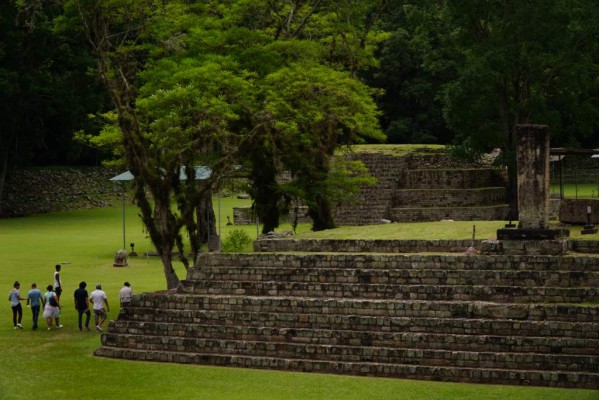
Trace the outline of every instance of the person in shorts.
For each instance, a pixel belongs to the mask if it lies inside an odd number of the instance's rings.
[[[53,290],[53,286],[48,284],[47,290],[42,299],[44,310],[43,317],[47,319],[48,330],[52,330],[52,322],[54,318],[56,327],[60,329],[64,326],[60,324],[59,320],[60,314],[60,308],[58,296],[56,294]]]
[[[97,284],[96,289],[91,293],[89,298],[92,302],[93,305],[94,317],[96,325],[96,329],[98,332],[102,332],[102,325],[107,317],[106,313],[110,311],[109,306],[106,295],[102,288],[101,284]]]

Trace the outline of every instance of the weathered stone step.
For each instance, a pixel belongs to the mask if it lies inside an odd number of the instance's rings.
[[[215,339],[175,337],[158,335],[114,334],[109,332],[102,335],[102,346],[132,348],[138,350],[150,350],[192,352],[269,357],[293,358],[347,362],[373,362],[389,364],[399,362],[403,364],[462,367],[471,368],[479,367],[501,369],[513,369],[557,371],[561,370],[576,371],[599,371],[599,357],[586,355],[497,352],[454,351],[428,349],[395,348],[367,346],[322,345],[307,343],[300,343]]]
[[[359,271],[363,269],[406,270],[438,270],[505,271],[572,272],[599,272],[599,256],[563,256],[559,257],[540,255],[479,255],[475,257],[463,254],[349,254],[345,252],[338,252],[319,254],[309,253],[309,251],[316,251],[320,247],[322,252],[330,252],[339,247],[343,247],[343,241],[327,240],[308,240],[306,244],[308,253],[254,253],[249,254],[213,253],[202,253],[198,258],[197,267],[192,269],[189,278],[215,267],[230,268],[234,271],[241,270],[246,267],[279,268],[295,268],[310,274],[311,269],[324,268],[340,268]],[[377,241],[358,240],[349,242],[347,251],[370,246],[380,250],[407,247],[420,247],[424,241]],[[436,248],[448,249],[454,247],[465,250],[472,241],[447,241],[439,240],[429,244],[425,251],[432,251]],[[263,242],[288,243],[293,251],[300,251],[295,245],[301,241],[290,239],[272,239]]]
[[[505,186],[504,171],[492,168],[475,168],[469,169],[458,168],[454,169],[413,169],[403,171],[402,183],[401,188],[419,189],[442,188],[464,189],[471,188]]]
[[[507,204],[465,207],[422,207],[404,208],[392,207],[389,211],[389,219],[394,222],[425,222],[447,220],[466,221],[489,220],[507,220],[508,216],[509,208]]]
[[[366,201],[356,205],[352,205],[351,209],[345,209],[341,208],[335,211],[335,220],[350,217],[354,214],[358,213],[360,217],[360,220],[370,220],[374,221],[373,224],[379,224],[382,218],[387,218],[389,207],[386,205],[380,205],[380,199],[377,201]],[[353,215],[353,217],[357,217],[357,215]]]
[[[413,189],[409,188],[396,190],[393,195],[392,208],[438,207],[441,203],[444,207],[460,207],[504,204],[507,200],[506,187],[480,187],[478,188],[444,188],[438,189],[434,188],[418,189]]]
[[[289,343],[305,343],[321,345],[333,345],[402,348],[460,351],[538,353],[586,355],[599,356],[599,339],[582,339],[558,337],[543,337],[531,336],[527,337],[492,335],[445,334],[418,332],[397,332],[293,328],[235,325],[210,325],[160,322],[147,322],[120,320],[110,322],[109,334],[162,335],[174,337],[252,341],[284,342]]]
[[[571,339],[592,340],[599,339],[599,321],[582,322],[532,320],[519,320],[523,316],[516,314],[509,314],[509,310],[497,310],[503,315],[471,316],[470,318],[457,316],[453,318],[449,317],[404,316],[390,317],[382,315],[349,315],[313,313],[290,313],[263,311],[244,311],[237,307],[232,310],[227,310],[217,306],[215,310],[207,310],[187,309],[183,310],[161,309],[159,314],[152,315],[154,309],[148,308],[130,307],[120,312],[119,321],[129,321],[137,323],[162,323],[211,325],[232,327],[237,326],[259,327],[285,329],[294,329],[354,331],[378,331],[386,333],[426,333],[446,335],[495,335],[521,337],[528,336],[573,338]],[[437,315],[432,309],[430,315]]]
[[[225,296],[179,294],[164,294],[154,293],[142,295],[136,302],[137,306],[148,309],[173,310],[204,310],[301,314],[330,314],[355,316],[414,317],[457,318],[473,319],[478,318],[507,319],[527,321],[584,322],[599,323],[599,305],[576,305],[526,304],[460,301],[442,301],[436,302],[395,300],[349,299],[306,298],[291,298],[270,296],[266,297],[225,295]]]
[[[594,389],[599,388],[599,374],[566,371],[547,372],[549,371],[504,370],[478,367],[470,368],[407,365],[398,363],[388,364],[361,362],[349,362],[343,363],[330,361],[289,359],[270,357],[262,357],[192,353],[145,351],[108,347],[102,347],[96,351],[95,355],[100,356],[134,360],[227,366],[312,372],[420,379],[443,381],[456,381],[501,384],[508,384],[512,385],[518,383],[533,385],[553,387],[572,387]]]
[[[222,310],[183,310],[161,309],[160,314],[153,318],[150,308],[130,307],[120,312],[119,321],[167,323],[189,323],[201,325],[234,326],[240,325],[282,329],[319,329],[341,331],[349,330],[364,331],[378,331],[386,333],[426,333],[446,335],[495,335],[521,337],[525,336],[556,337],[589,340],[599,339],[599,321],[591,322],[535,321],[524,321],[512,319],[490,319],[486,318],[470,319],[466,318],[400,317],[327,314],[319,314],[256,312],[250,312],[237,309],[232,311]]]
[[[187,282],[186,287],[195,294],[222,295],[273,296],[304,297],[342,298],[416,300],[427,301],[460,300],[529,303],[533,302],[544,303],[568,303],[595,302],[599,301],[599,288],[583,287],[570,287],[566,288],[558,287],[504,286],[483,285],[397,284],[327,283],[284,282],[274,281],[225,281],[208,280]]]
[[[259,280],[263,281],[321,283],[371,284],[450,285],[485,285],[519,286],[570,287],[599,287],[599,272],[589,271],[549,271],[477,269],[460,270],[446,269],[419,269],[345,268],[310,268],[255,266],[228,266],[205,266],[192,270],[188,274],[188,279],[203,283],[209,281],[236,281],[241,282]]]

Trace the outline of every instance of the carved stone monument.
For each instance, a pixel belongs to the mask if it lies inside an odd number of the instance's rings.
[[[483,252],[491,253],[538,254],[560,254],[567,251],[568,241],[563,238],[569,237],[569,231],[565,229],[553,229],[549,227],[550,204],[550,161],[549,128],[545,125],[517,125],[518,140],[516,149],[518,189],[518,203],[519,223],[517,229],[511,228],[497,230],[497,241],[487,241],[490,243],[483,244]]]
[[[123,249],[116,251],[113,266],[116,267],[124,267],[128,266],[127,257],[127,251]]]

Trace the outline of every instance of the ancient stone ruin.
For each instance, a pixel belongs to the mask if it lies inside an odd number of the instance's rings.
[[[565,238],[569,237],[569,230],[560,228],[553,228],[549,227],[550,203],[550,176],[549,165],[550,159],[549,130],[547,125],[521,125],[517,126],[518,140],[516,151],[517,161],[518,204],[519,224],[516,229],[510,228],[497,230],[497,241],[489,241],[484,244],[483,251],[487,253],[506,252],[513,254],[564,254],[568,249],[568,242]]]
[[[124,359],[285,370],[461,382],[599,389],[599,266],[597,254],[569,254],[554,251],[557,233],[548,232],[543,166],[527,166],[519,161],[523,195],[520,208],[523,224],[519,229],[508,229],[500,243],[550,243],[517,250],[514,246],[487,254],[464,254],[469,241],[435,240],[414,240],[402,241],[261,239],[254,244],[255,254],[202,254],[178,291],[143,294],[120,313],[117,321],[112,321],[95,355]],[[599,253],[599,242],[575,241],[569,249]],[[426,182],[427,172],[406,172],[403,182]],[[525,157],[535,164],[539,161],[538,151],[527,147]],[[529,127],[524,134],[538,135],[538,127]],[[455,185],[455,175],[442,173]],[[390,183],[389,194],[401,190]],[[479,171],[471,175],[473,180],[484,174]],[[544,140],[532,140],[535,147]]]
[[[506,193],[507,177],[505,169],[479,163],[468,163],[450,156],[445,150],[423,148],[403,155],[387,154],[383,152],[357,152],[351,156],[363,162],[370,172],[378,181],[375,185],[363,187],[357,197],[356,201],[342,206],[336,211],[335,220],[338,225],[358,225],[379,224],[383,220],[394,222],[410,222],[447,220],[507,220],[508,210]],[[248,208],[234,208],[234,221],[235,225],[255,223]],[[300,209],[299,218],[300,222],[311,222],[305,209]]]
[[[256,242],[256,249],[270,251],[247,254],[202,254],[179,291],[142,294],[130,307],[122,309],[117,321],[112,321],[95,355],[136,360],[187,363],[210,365],[447,381],[599,389],[599,266],[596,255],[559,256],[537,255],[464,255],[464,244],[450,241],[332,241],[328,244],[290,239],[272,239],[264,243]],[[437,249],[439,253],[396,253],[402,249],[416,251]],[[284,243],[292,250],[305,250],[301,253],[290,253],[276,248]],[[582,251],[599,251],[597,242]],[[305,252],[312,249],[332,251],[326,254]],[[452,249],[461,249],[459,253],[446,253]]]

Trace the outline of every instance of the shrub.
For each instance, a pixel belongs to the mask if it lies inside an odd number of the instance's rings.
[[[252,241],[251,237],[244,230],[238,229],[233,229],[227,236],[224,240],[222,246],[222,250],[225,252],[239,252],[243,251],[246,247],[250,245]]]

